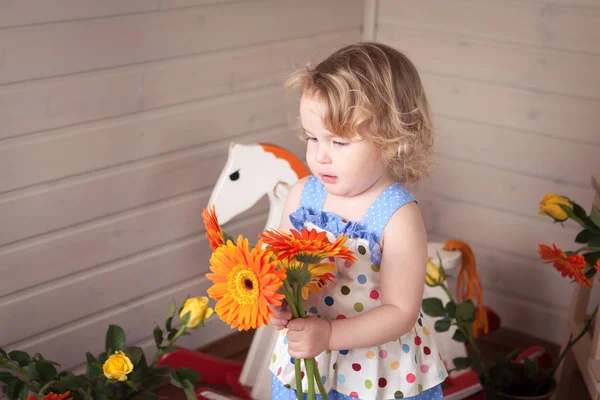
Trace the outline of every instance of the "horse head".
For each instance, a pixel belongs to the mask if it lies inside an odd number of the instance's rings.
[[[214,204],[220,223],[224,224],[234,217],[250,208],[260,200],[263,196],[268,195],[270,202],[270,210],[266,228],[274,228],[278,226],[288,189],[299,179],[308,175],[308,171],[300,159],[288,151],[276,145],[263,143],[246,145],[231,143],[229,149],[228,159],[217,181],[209,200],[209,204]]]

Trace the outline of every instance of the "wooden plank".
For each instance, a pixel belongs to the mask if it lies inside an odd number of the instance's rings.
[[[96,355],[104,350],[104,336],[109,324],[116,324],[121,326],[125,331],[128,343],[137,343],[148,338],[157,322],[163,324],[168,310],[168,304],[172,299],[180,306],[187,296],[198,296],[205,295],[210,283],[203,275],[188,280],[159,292],[151,294],[100,313],[50,331],[40,336],[11,344],[5,347],[10,350],[19,348],[32,353],[39,352],[49,359],[59,362],[63,368],[70,369],[79,365],[85,360],[85,352],[89,351]],[[181,341],[182,346],[194,342],[200,345],[215,340],[227,333],[232,331],[215,316],[207,326],[198,331],[192,331],[192,340],[187,339]],[[149,345],[145,350],[152,350]]]
[[[216,140],[227,140],[239,135],[280,125],[288,121],[288,112],[298,106],[293,101],[284,101],[284,94],[279,86],[208,100],[90,124],[8,141],[0,144],[0,193],[56,179],[83,173],[169,152],[209,143]]]
[[[160,8],[161,10],[187,7],[202,6],[210,4],[223,3],[237,1],[247,1],[245,0],[159,0]]]
[[[575,7],[567,5],[507,0],[501,2],[493,1],[483,1],[475,2],[468,0],[415,0],[399,3],[394,0],[380,0],[379,14],[381,23],[396,23],[425,30],[467,35],[496,41],[540,47],[554,48],[600,54],[600,47],[596,46],[600,39],[600,31],[596,28],[600,22],[600,12],[597,8]]]
[[[517,172],[508,171],[483,164],[452,159],[442,156],[436,156],[434,160],[433,170],[425,185],[426,189],[439,195],[468,203],[487,207],[497,210],[521,215],[526,218],[538,216],[539,203],[546,193],[554,193],[566,196],[583,205],[591,204],[594,194],[592,189],[579,186],[566,184],[555,180],[530,176]],[[505,161],[509,164],[514,155],[507,154]]]
[[[577,98],[567,98],[559,95],[538,93],[526,90],[428,73],[421,74],[432,109],[436,113],[446,116],[537,133],[542,135],[567,139],[571,141],[600,145],[600,137],[596,128],[600,125],[600,113],[597,112],[599,103]]]
[[[310,59],[318,61],[338,47],[360,39],[360,28],[294,40],[283,41],[257,46],[170,60],[117,68],[106,71],[97,71],[0,87],[0,118],[3,128],[0,133],[0,137],[9,137],[143,111],[269,85],[277,84],[296,67],[303,65]]]
[[[362,2],[358,0],[339,0],[324,2],[307,0],[302,2],[260,1],[226,3],[202,7],[88,20],[56,24],[10,28],[0,31],[0,83],[14,82],[145,62],[273,41],[282,40],[358,27],[362,24]]]
[[[600,94],[597,89],[600,85],[600,69],[595,67],[600,63],[600,55],[596,54],[567,52],[559,50],[525,47],[513,44],[500,43],[471,38],[467,35],[455,35],[444,33],[424,31],[395,24],[379,24],[378,40],[399,49],[407,54],[420,71],[451,75],[521,88],[584,97],[600,101]]]
[[[474,122],[446,117],[438,114],[434,116],[436,127],[439,133],[436,139],[436,152],[444,157],[497,167],[505,170],[555,181],[556,184],[564,185],[575,184],[589,189],[589,177],[592,172],[600,169],[600,161],[597,156],[598,147],[574,142],[568,139],[556,138],[491,125],[484,122]]]
[[[57,0],[50,2],[41,2],[34,0],[5,0],[0,3],[0,28],[25,25],[45,23],[77,19],[102,17],[133,13],[153,11],[158,9],[160,0],[108,0],[99,2],[94,0]]]
[[[0,330],[0,343],[10,343],[33,337],[60,327],[71,321],[77,321],[123,304],[142,296],[160,292],[163,288],[167,288],[192,278],[202,276],[208,272],[208,261],[212,252],[204,234],[204,228],[200,219],[195,228],[196,235],[188,239],[182,240],[100,267],[96,267],[76,276],[69,277],[24,294],[19,293],[0,300],[0,325],[11,324],[11,329]],[[253,217],[247,219],[239,218],[237,224],[226,224],[227,232],[235,236],[241,234],[256,242],[256,236],[264,227],[268,205],[263,202],[250,213]],[[52,304],[52,312],[43,312],[39,304]],[[143,221],[152,230],[159,230],[158,225]],[[18,321],[13,321],[15,315],[21,315]],[[13,275],[17,276],[21,273],[14,271]],[[205,200],[196,204],[206,204]],[[135,281],[135,290],[131,287]]]
[[[196,192],[137,209],[133,211],[81,225],[54,235],[51,234],[15,245],[4,246],[0,251],[0,275],[11,278],[0,281],[0,294],[5,295],[85,270],[138,253],[149,250],[154,247],[192,235],[199,235],[203,226],[200,215],[203,206],[208,200],[210,192]],[[35,313],[35,308],[27,312]]]
[[[487,248],[519,257],[532,263],[541,263],[538,257],[537,249],[539,244],[550,244],[554,242],[564,250],[575,248],[574,238],[579,229],[570,221],[566,222],[567,229],[555,224],[547,217],[539,215],[533,215],[529,218],[504,211],[489,208],[470,203],[445,198],[435,193],[430,192],[421,194],[420,198],[430,197],[427,205],[434,216],[432,223],[427,229],[441,236],[457,238],[473,245],[481,244]]]
[[[216,181],[227,158],[229,142],[218,142],[213,144],[156,157],[146,160],[72,178],[68,178],[50,185],[23,190],[0,198],[0,226],[12,228],[0,230],[0,245],[53,231],[161,200],[180,195],[196,190],[209,188]],[[291,134],[289,127],[285,126],[236,138],[236,142],[247,143],[267,142],[282,146],[293,152],[302,160],[306,145],[300,141],[290,141]],[[60,209],[69,210],[69,213],[47,212]]]

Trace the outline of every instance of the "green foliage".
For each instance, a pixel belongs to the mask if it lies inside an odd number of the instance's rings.
[[[182,389],[188,399],[195,399],[194,386],[200,377],[196,371],[186,368],[173,369],[168,366],[158,365],[158,361],[163,354],[176,351],[175,341],[187,332],[188,313],[179,320],[181,324],[177,329],[172,326],[176,310],[175,303],[171,301],[165,325],[165,331],[160,326],[156,326],[153,331],[157,352],[153,361],[149,364],[141,348],[136,346],[126,346],[126,336],[124,331],[119,325],[109,325],[105,338],[105,351],[97,355],[86,352],[86,370],[84,374],[76,375],[68,371],[59,372],[57,363],[47,360],[39,352],[33,355],[21,350],[6,351],[0,348],[0,386],[5,396],[11,400],[27,400],[29,392],[37,393],[39,398],[51,393],[60,394],[70,391],[69,396],[76,400],[88,400],[131,399],[138,398],[157,400],[158,396],[150,392],[166,381]],[[134,367],[123,382],[110,379],[104,374],[103,366],[116,351],[122,351]],[[168,343],[163,343],[166,331]]]

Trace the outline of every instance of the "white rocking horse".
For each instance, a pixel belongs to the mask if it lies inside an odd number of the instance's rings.
[[[265,229],[278,229],[284,203],[290,187],[297,181],[310,173],[303,162],[287,150],[271,144],[251,144],[247,145],[232,143],[229,148],[228,159],[209,199],[209,205],[214,203],[220,224],[225,224],[234,217],[250,208],[266,195],[271,203]],[[271,374],[268,367],[277,335],[269,326],[256,329],[240,378],[240,383],[245,386],[252,387],[251,398],[258,400],[270,400]],[[443,333],[431,332],[435,335],[448,369],[454,369],[452,360],[457,357],[467,357],[466,347],[452,339],[455,328]],[[428,243],[429,256],[436,263],[440,255],[446,271],[461,266],[461,253],[442,250],[443,243]],[[436,297],[447,300],[446,294],[439,288],[433,288],[426,286],[424,297]],[[471,385],[470,390],[444,398],[460,399],[480,390]],[[436,319],[425,315],[425,320],[432,331]],[[467,372],[464,370],[455,372],[451,376],[455,377]]]

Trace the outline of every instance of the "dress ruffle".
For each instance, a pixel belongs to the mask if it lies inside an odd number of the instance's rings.
[[[295,229],[300,230],[303,228],[305,223],[310,223],[333,234],[335,237],[341,234],[346,235],[351,239],[360,238],[368,241],[370,254],[370,261],[380,267],[382,253],[380,245],[375,236],[364,226],[357,222],[351,221],[345,222],[341,217],[334,213],[323,211],[315,211],[301,205],[296,211],[290,214],[290,219]]]

